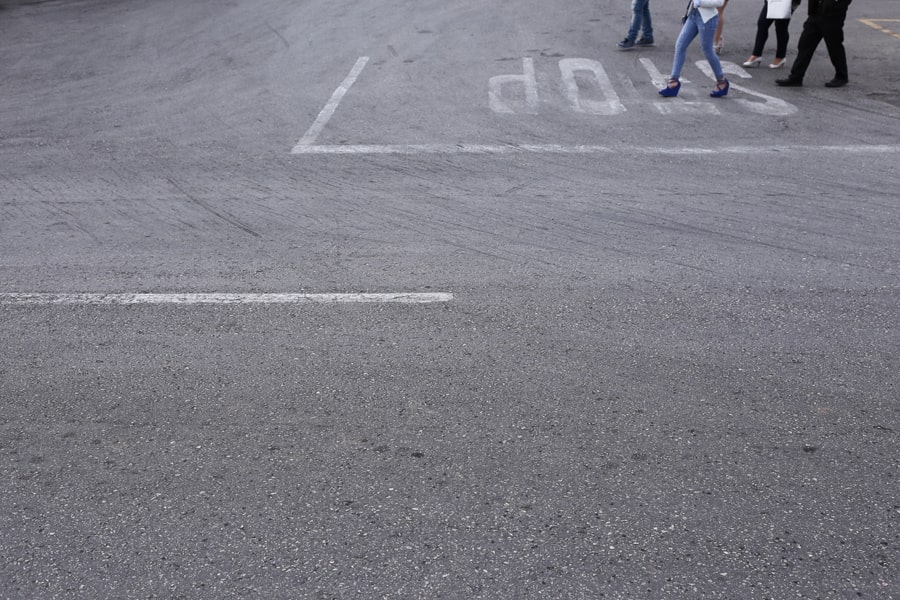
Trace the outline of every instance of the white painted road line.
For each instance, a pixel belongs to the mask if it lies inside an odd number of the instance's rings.
[[[506,154],[526,152],[541,153],[558,153],[567,154],[572,153],[591,154],[605,152],[613,152],[612,148],[586,145],[570,146],[549,144],[533,145],[492,145],[470,144],[436,144],[404,145],[391,144],[387,145],[316,145],[294,148],[293,154]]]
[[[489,106],[494,112],[502,114],[514,114],[518,111],[510,107],[503,97],[503,88],[510,84],[522,84],[524,88],[524,105],[521,110],[528,114],[537,114],[539,107],[539,99],[533,59],[526,56],[523,60],[523,75],[504,75],[492,77],[489,81]]]
[[[0,305],[119,305],[166,304],[192,305],[207,304],[243,304],[358,303],[387,303],[420,304],[450,302],[454,296],[450,293],[285,293],[0,293]]]
[[[297,146],[292,150],[292,154],[339,154],[350,155],[381,154],[503,154],[526,153],[561,154],[599,154],[608,153],[648,155],[695,155],[722,154],[755,155],[784,153],[829,152],[863,154],[881,154],[900,153],[900,145],[864,145],[824,146],[804,145],[782,146],[738,146],[714,147],[628,147],[616,148],[608,146],[590,145],[529,144],[515,145],[445,144],[422,144],[416,145],[389,144],[385,145],[321,145]]]
[[[298,147],[299,148],[313,144],[316,140],[335,112],[344,95],[347,93],[360,74],[370,58],[364,56],[359,58],[348,75],[338,88],[333,93],[329,101],[319,114],[310,128],[298,142],[294,149],[295,153]]]
[[[579,58],[564,58],[558,63],[568,99],[570,105],[575,112],[609,116],[624,113],[626,108],[613,88],[612,82],[601,63],[595,60]],[[581,98],[579,84],[575,75],[579,72],[583,74],[590,73],[597,86],[603,92],[604,100]]]

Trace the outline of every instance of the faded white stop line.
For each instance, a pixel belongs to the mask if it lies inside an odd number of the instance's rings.
[[[0,304],[9,305],[202,305],[242,304],[294,304],[313,303],[324,304],[379,303],[422,304],[450,302],[453,298],[452,293],[438,292],[434,293],[0,293]]]
[[[364,155],[385,154],[408,155],[449,154],[489,154],[502,155],[520,153],[551,154],[610,154],[615,153],[623,155],[672,155],[679,156],[729,154],[753,156],[757,155],[820,152],[863,154],[900,154],[900,145],[836,145],[824,146],[802,145],[698,147],[617,147],[598,145],[522,144],[507,144],[493,145],[460,143],[456,144],[402,144],[368,145],[298,145],[292,150],[293,154],[338,155]]]

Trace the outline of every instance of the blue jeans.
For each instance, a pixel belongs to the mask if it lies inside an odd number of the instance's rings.
[[[701,48],[717,79],[721,80],[725,77],[720,61],[713,48],[713,40],[718,21],[718,15],[704,23],[698,10],[693,10],[684,24],[676,43],[671,79],[679,79],[686,59],[686,50],[695,37],[699,34],[700,38]]]
[[[631,25],[627,35],[628,40],[636,41],[639,32],[643,30],[642,38],[649,41],[653,41],[653,35],[652,24],[649,6],[649,0],[632,0],[632,5],[633,15]]]

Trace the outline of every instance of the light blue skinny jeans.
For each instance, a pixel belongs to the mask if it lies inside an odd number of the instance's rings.
[[[686,59],[686,53],[688,46],[699,33],[701,48],[715,75],[717,80],[722,80],[725,76],[719,59],[713,48],[713,40],[718,21],[718,15],[704,23],[700,12],[693,9],[685,22],[676,43],[671,79],[679,79]]]
[[[649,6],[649,0],[632,0],[632,7],[633,15],[631,25],[626,37],[632,41],[636,41],[640,30],[644,31],[642,37],[648,41],[653,40],[653,33],[651,17]]]

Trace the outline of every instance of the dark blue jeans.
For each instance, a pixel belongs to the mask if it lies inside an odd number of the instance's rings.
[[[686,59],[686,50],[695,37],[700,36],[701,48],[715,75],[717,80],[721,80],[725,77],[720,61],[713,48],[713,40],[718,21],[718,15],[704,23],[699,11],[693,9],[684,24],[677,40],[671,76],[672,79],[679,79]]]
[[[649,6],[649,0],[632,0],[632,5],[633,15],[630,29],[627,34],[627,38],[633,41],[637,40],[638,32],[643,31],[642,38],[648,40],[653,41],[653,35],[652,24]]]

